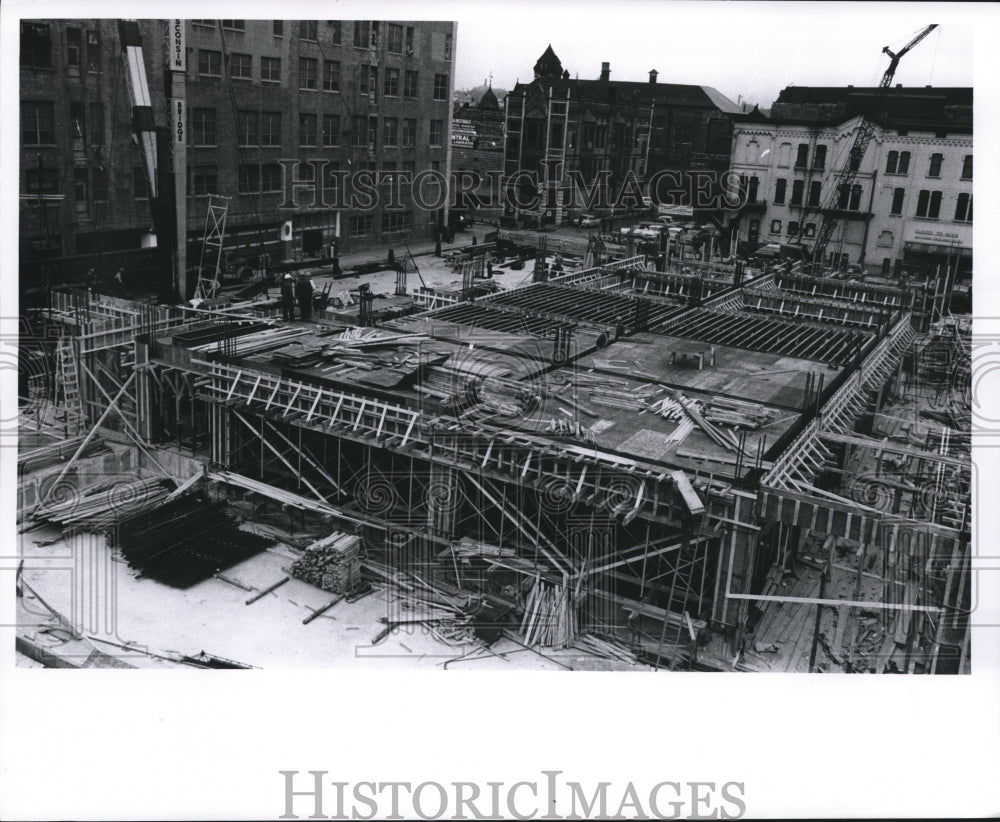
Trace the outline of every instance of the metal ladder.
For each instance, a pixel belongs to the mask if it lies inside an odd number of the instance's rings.
[[[219,275],[222,258],[222,251],[226,218],[228,210],[229,198],[218,195],[210,195],[206,216],[206,224],[198,276],[195,298],[201,300],[211,299],[215,294],[219,286]],[[206,274],[206,268],[210,273]]]

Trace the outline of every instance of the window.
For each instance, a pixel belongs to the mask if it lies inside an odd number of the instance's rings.
[[[887,157],[886,174],[897,174],[904,175],[908,173],[908,169],[910,157],[910,152],[889,151]]]
[[[397,118],[390,118],[388,117],[383,119],[383,145],[388,146],[396,146],[398,143],[398,124],[399,122]]]
[[[101,70],[100,65],[101,52],[100,43],[100,33],[96,30],[86,30],[86,59],[88,72],[98,72]]]
[[[317,89],[317,59],[313,58],[299,57],[299,89]]]
[[[340,169],[340,164],[335,162],[330,162],[324,168],[323,190],[328,191],[338,191],[341,183],[337,175]]]
[[[133,190],[135,199],[148,199],[148,189],[145,171],[141,166],[134,166],[132,169]]]
[[[957,200],[954,221],[968,222],[972,222],[972,195],[965,193],[959,193]]]
[[[372,216],[368,215],[362,216],[351,216],[349,219],[349,236],[352,238],[359,238],[369,236],[373,233],[374,227],[374,221]]]
[[[890,230],[882,230],[879,235],[877,242],[877,245],[881,247],[892,247],[894,242],[894,233]]]
[[[822,181],[810,181],[808,203],[808,207],[819,207],[821,197]]]
[[[359,65],[355,67],[355,75],[357,91],[361,94],[367,94],[376,92],[377,74],[377,67],[366,65]]]
[[[443,135],[444,131],[443,126],[443,120],[437,119],[432,119],[430,122],[430,134],[429,141],[431,146],[440,146],[443,142]]]
[[[802,204],[804,189],[804,180],[794,180],[790,203],[793,206],[801,206]]]
[[[252,193],[260,191],[260,167],[256,165],[240,165],[238,168],[238,191],[241,193]]]
[[[370,43],[371,33],[370,21],[355,21],[354,26],[354,38],[353,42],[355,47],[362,48],[368,48]]]
[[[905,196],[905,189],[901,188],[895,188],[893,191],[893,196],[890,215],[897,216],[901,216],[903,212],[903,207]]]
[[[245,31],[245,20],[225,20],[221,20],[223,28],[238,31]]]
[[[193,108],[191,112],[190,135],[194,145],[217,145],[216,111],[214,108]]]
[[[315,181],[315,168],[310,162],[300,162],[296,164],[294,174],[294,181],[301,183],[310,183]]]
[[[796,169],[803,169],[807,167],[808,163],[808,144],[799,144],[797,148],[797,154],[795,164]]]
[[[198,58],[198,72],[200,76],[211,77],[222,77],[222,67],[221,52],[213,50],[199,49]]]
[[[54,104],[50,102],[42,102],[22,101],[21,107],[22,117],[22,141],[25,146],[54,144]]]
[[[272,23],[272,32],[274,36],[279,37],[283,36],[284,29],[282,20],[273,20]]]
[[[237,129],[238,141],[240,145],[256,145],[258,142],[259,124],[259,116],[257,111],[239,111],[237,117]]]
[[[940,177],[943,163],[943,155],[939,153],[933,153],[930,158],[929,168],[927,176],[930,177]]]
[[[324,60],[323,87],[323,91],[339,91],[340,87],[341,65],[339,61],[328,60]]]
[[[369,116],[368,121],[368,128],[367,141],[370,146],[374,146],[377,140],[378,128],[378,116]]]
[[[104,103],[91,103],[89,107],[88,139],[88,143],[90,147],[103,146],[105,143],[104,112]]]
[[[445,34],[444,57],[445,61],[451,61],[452,57],[453,38],[451,33]]]
[[[780,234],[782,227],[782,220],[772,220],[770,224],[770,233],[775,234]]]
[[[862,186],[858,184],[850,186],[850,190],[848,202],[848,206],[849,210],[856,211],[860,209],[860,205],[862,194]]]
[[[92,194],[95,202],[107,202],[109,193],[109,178],[106,166],[96,165],[92,167],[91,175],[92,187]]]
[[[251,54],[232,53],[230,61],[230,73],[233,78],[244,79],[252,79],[252,58]]]
[[[806,223],[805,227],[804,236],[807,238],[811,238],[815,236],[816,231],[816,227],[815,223],[809,222],[811,223]]]
[[[218,182],[217,167],[208,165],[200,165],[194,167],[193,178],[194,196],[202,196],[216,193],[218,189]]]
[[[403,26],[396,24],[389,24],[387,35],[387,51],[391,53],[401,54],[403,49]]]
[[[962,175],[961,179],[965,180],[969,180],[973,179],[973,155],[965,155],[963,165]]]
[[[778,166],[784,168],[788,167],[790,164],[791,143],[782,143],[779,148]]]
[[[415,147],[417,138],[417,119],[407,118],[402,121],[402,147]]]
[[[331,30],[331,36],[333,44],[338,45],[342,45],[342,21],[337,20],[333,21],[326,21]]]
[[[759,179],[756,175],[749,178],[747,193],[747,198],[749,202],[755,202],[758,200],[759,186]]]
[[[403,96],[409,98],[414,98],[418,96],[418,71],[406,70],[404,73],[404,81]]]
[[[340,144],[340,116],[333,114],[323,114],[323,146],[336,146]]]
[[[814,170],[825,170],[825,163],[827,152],[827,145],[817,145],[816,147],[812,166]]]
[[[281,80],[281,59],[276,57],[262,57],[260,58],[261,70],[261,81],[279,83]]]
[[[435,100],[446,100],[448,93],[448,75],[436,74],[434,80],[433,96]]]
[[[300,21],[299,32],[299,36],[301,40],[310,41],[318,41],[318,21],[302,20],[304,21]]]
[[[260,119],[260,144],[263,146],[277,146],[281,144],[281,116],[280,112],[262,112]]]
[[[67,65],[79,69],[82,61],[83,42],[82,29],[74,27],[66,27],[67,54]]]
[[[20,29],[20,67],[28,69],[47,69],[52,67],[50,26],[45,24],[22,22]]]
[[[56,193],[58,186],[58,172],[54,169],[26,169],[25,178],[25,194],[43,194]]]
[[[414,52],[414,27],[406,27],[405,34],[405,48],[407,56],[413,56]]]
[[[270,164],[265,164],[261,166],[261,192],[274,192],[282,190],[282,167],[278,164],[272,163]]]
[[[215,28],[215,20],[211,19],[193,19],[192,22],[194,25],[201,26],[209,28]]]
[[[352,116],[351,145],[367,145],[367,117],[363,116]]]
[[[941,198],[942,196],[940,191],[921,190],[918,195],[918,199],[916,211],[916,217],[930,219],[938,219],[940,210]]]
[[[799,231],[799,223],[796,221],[789,221],[787,229],[788,236],[793,237],[797,235]]]
[[[412,230],[412,212],[387,211],[382,214],[382,233],[390,233]]]
[[[299,120],[299,142],[300,146],[314,146],[318,144],[318,134],[317,129],[318,119],[316,113],[300,113]]]
[[[401,164],[401,172],[407,172],[411,174],[415,173],[415,161],[403,161]]]
[[[784,204],[786,195],[787,184],[787,180],[783,178],[777,179],[775,184],[774,201],[775,204]]]
[[[390,68],[386,68],[384,73],[383,84],[383,96],[399,96],[399,69]]]

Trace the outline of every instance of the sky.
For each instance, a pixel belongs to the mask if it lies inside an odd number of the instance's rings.
[[[504,88],[533,79],[532,66],[549,43],[573,78],[597,79],[603,60],[611,64],[611,79],[646,82],[651,68],[659,71],[659,82],[711,85],[736,102],[746,100],[767,107],[787,85],[876,85],[890,61],[881,51],[887,45],[897,52],[928,23],[940,25],[900,61],[894,82],[906,85],[973,86],[973,39],[978,15],[997,11],[988,4],[693,2],[642,0],[631,2],[531,2],[508,0],[502,4],[476,4],[477,13],[459,14],[456,89],[477,86],[492,73],[494,85]]]

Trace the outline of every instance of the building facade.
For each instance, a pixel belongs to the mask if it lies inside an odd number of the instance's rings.
[[[605,173],[609,190],[617,193],[630,174],[637,180],[643,193],[689,206],[692,187],[685,182],[690,171],[725,172],[731,150],[732,118],[740,109],[712,87],[658,83],[658,71],[650,70],[648,82],[612,81],[610,64],[603,63],[598,80],[571,79],[550,45],[534,65],[534,81],[517,84],[505,100],[505,177],[509,180],[519,171],[542,170],[540,184],[546,193],[538,216],[545,222],[561,222],[568,211],[584,204],[571,198],[568,174],[576,171],[588,185]],[[650,179],[659,171],[679,172],[681,181],[668,177],[656,193],[647,190]],[[524,176],[518,187],[526,202],[530,184]]]
[[[228,198],[225,250],[230,265],[258,260],[263,250],[271,261],[316,257],[429,238],[442,214],[433,191],[416,201],[398,175],[434,171],[448,175],[456,27],[453,22],[301,20],[200,20],[140,22],[153,119],[165,141],[179,120],[167,103],[179,88],[177,75],[166,71],[169,22],[183,25],[186,180],[183,195],[190,261],[198,261],[211,194]],[[149,180],[133,137],[131,99],[125,76],[117,20],[47,20],[21,23],[22,254],[60,256],[137,248],[150,229]],[[357,171],[371,171],[374,205],[349,207],[352,192],[341,177]]]
[[[751,115],[734,125],[732,168],[741,178],[744,194],[742,209],[732,219],[743,248],[749,252],[766,242],[800,242],[809,247],[827,213],[838,220],[822,263],[833,266],[857,263],[870,273],[898,276],[903,273],[920,276],[949,272],[961,278],[971,277],[973,200],[972,89],[894,88],[879,96],[876,89],[785,89],[767,117]],[[879,124],[849,191],[838,182],[847,167],[849,153],[864,116]]]
[[[499,214],[500,181],[504,164],[504,116],[499,100],[489,86],[474,105],[467,103],[455,109],[451,139],[452,143],[452,174],[457,180],[459,175],[466,174],[470,181],[478,179],[480,184],[474,189],[477,216],[481,219],[492,219]]]

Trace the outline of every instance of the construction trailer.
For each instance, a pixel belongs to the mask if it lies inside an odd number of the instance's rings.
[[[235,307],[222,312],[142,306],[98,295],[56,294],[43,319],[80,358],[80,424],[116,428],[139,448],[182,453],[202,464],[210,479],[238,494],[333,519],[362,533],[368,559],[460,589],[497,586],[510,592],[525,643],[563,649],[599,636],[657,667],[715,670],[817,670],[957,672],[969,671],[970,445],[964,418],[968,398],[955,388],[968,365],[968,347],[956,336],[943,345],[914,330],[912,291],[805,277],[796,271],[724,279],[718,271],[681,274],[652,271],[637,257],[361,328],[339,322],[281,323]]]

